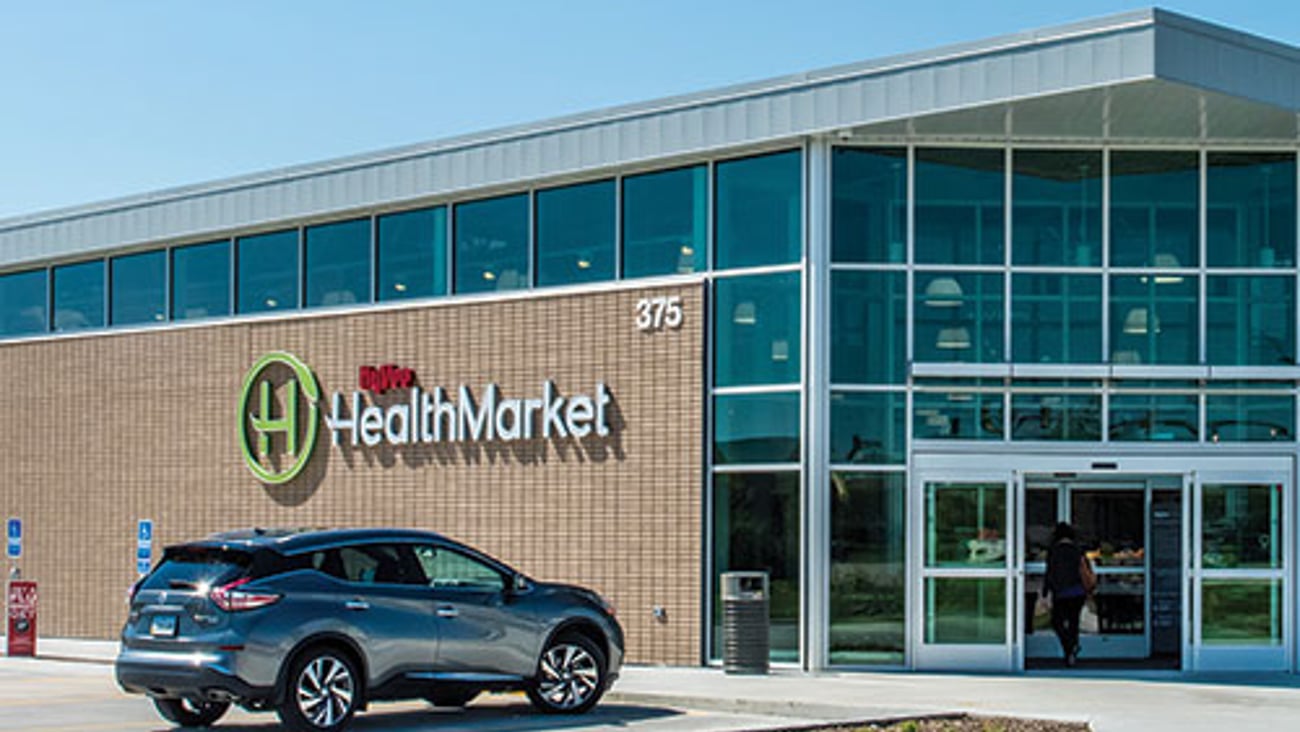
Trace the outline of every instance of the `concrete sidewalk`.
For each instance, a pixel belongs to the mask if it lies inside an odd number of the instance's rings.
[[[1277,732],[1294,728],[1300,716],[1300,677],[1282,674],[1198,676],[1167,672],[1113,674],[1081,671],[1039,672],[1023,675],[996,675],[859,672],[811,674],[779,670],[768,676],[728,676],[718,669],[629,666],[606,699],[617,702],[682,709],[712,711],[789,719],[790,726],[823,721],[860,721],[963,712],[988,715],[1086,721],[1098,732],[1146,732],[1200,730]],[[39,639],[38,652],[42,658],[111,663],[118,647],[115,642]]]

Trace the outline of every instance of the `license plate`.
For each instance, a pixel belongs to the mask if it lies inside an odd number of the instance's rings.
[[[157,615],[152,618],[150,626],[150,633],[152,636],[165,637],[175,637],[177,630],[177,617],[173,615]]]

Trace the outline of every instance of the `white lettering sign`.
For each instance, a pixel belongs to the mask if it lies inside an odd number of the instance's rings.
[[[394,446],[422,443],[528,440],[539,434],[545,439],[588,436],[593,432],[602,437],[610,434],[608,406],[612,398],[605,383],[596,383],[594,395],[580,394],[565,397],[549,380],[542,384],[542,398],[504,398],[496,384],[488,384],[477,399],[467,386],[459,386],[454,402],[441,386],[428,393],[417,386],[411,387],[409,400],[385,406],[368,404],[363,390],[354,391],[347,400],[342,392],[334,392],[326,420],[334,445],[340,445],[346,432],[351,446],[375,446],[383,442]]]

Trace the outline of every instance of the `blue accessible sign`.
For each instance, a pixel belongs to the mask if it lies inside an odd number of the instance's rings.
[[[17,559],[21,557],[22,553],[22,521],[18,518],[9,518],[7,521],[7,557],[10,559]]]
[[[150,571],[151,565],[154,528],[152,521],[147,519],[138,520],[137,529],[136,569],[138,574],[145,575]]]

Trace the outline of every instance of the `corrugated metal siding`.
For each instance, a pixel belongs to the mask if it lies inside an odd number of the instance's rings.
[[[708,153],[849,127],[1036,96],[1152,78],[1156,69],[1155,16],[1148,15],[1062,37],[1018,36],[1015,43],[1002,42],[932,57],[910,57],[908,63],[824,72],[804,77],[664,103],[644,109],[592,116],[486,140],[445,144],[402,156],[390,153],[318,166],[319,170],[293,171],[163,193],[127,202],[0,222],[0,269],[38,260],[69,257],[145,243],[161,243],[235,229],[243,229],[435,196],[465,195],[470,191],[678,156]],[[1179,40],[1164,52],[1187,55]],[[1234,74],[1246,61],[1232,64]]]

